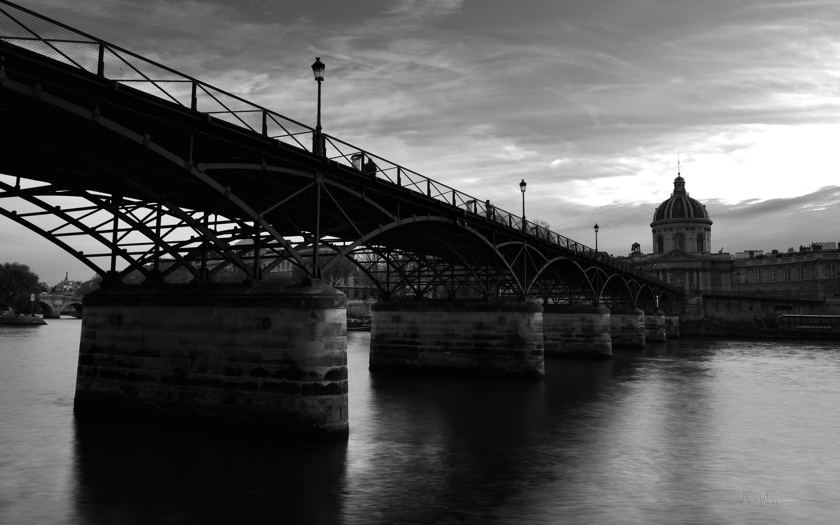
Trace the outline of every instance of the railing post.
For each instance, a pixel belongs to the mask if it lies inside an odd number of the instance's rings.
[[[193,81],[192,83],[191,90],[191,109],[195,111],[197,111],[197,82]]]
[[[263,109],[262,114],[262,135],[267,137],[268,135],[267,115],[267,111]]]
[[[401,167],[398,166],[397,169],[397,186],[400,187],[401,187]]]
[[[98,77],[104,77],[104,52],[105,48],[104,44],[100,42],[98,50],[97,74]]]

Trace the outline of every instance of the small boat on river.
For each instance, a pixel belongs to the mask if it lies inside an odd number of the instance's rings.
[[[368,316],[356,317],[347,317],[347,331],[371,331],[371,316],[367,315]]]

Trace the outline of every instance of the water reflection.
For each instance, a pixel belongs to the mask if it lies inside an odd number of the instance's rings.
[[[840,459],[835,437],[840,434],[840,352],[831,343],[678,340],[640,350],[617,350],[610,361],[549,360],[544,381],[509,381],[370,374],[367,368],[369,333],[349,333],[350,435],[348,443],[296,447],[231,430],[224,434],[124,427],[108,421],[80,421],[71,414],[79,324],[54,323],[35,332],[0,332],[0,521],[3,525],[38,523],[95,524],[196,523],[555,523],[561,521],[603,523],[834,523]],[[797,499],[797,503],[770,506],[739,501],[741,492],[755,498]]]
[[[545,501],[534,502],[531,495],[575,483],[577,473],[567,468],[583,460],[592,446],[586,433],[592,419],[600,419],[608,402],[604,392],[615,375],[624,374],[634,361],[622,358],[612,361],[551,360],[547,365],[548,374],[544,381],[489,380],[401,375],[378,375],[370,378],[370,395],[361,406],[351,405],[351,417],[362,419],[369,424],[363,429],[352,428],[347,486],[352,490],[344,511],[349,523],[524,523],[558,498],[554,495]]]
[[[340,513],[339,496],[346,463],[346,443],[292,447],[265,439],[237,435],[235,431],[213,434],[132,427],[75,418],[75,509],[81,523],[147,524],[152,523],[293,523],[334,524]]]

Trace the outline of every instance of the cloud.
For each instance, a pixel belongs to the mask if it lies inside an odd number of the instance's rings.
[[[392,15],[402,17],[406,17],[413,20],[429,18],[438,18],[455,14],[461,11],[464,0],[398,0],[386,9],[386,13]]]

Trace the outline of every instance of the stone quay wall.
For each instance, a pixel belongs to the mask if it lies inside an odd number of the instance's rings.
[[[77,413],[95,412],[105,417],[133,414],[172,419],[191,418],[268,426],[288,437],[314,435],[326,438],[346,438],[348,431],[348,392],[346,350],[346,296],[317,280],[310,286],[283,287],[274,283],[181,285],[127,286],[94,292],[85,296],[75,403]]]

